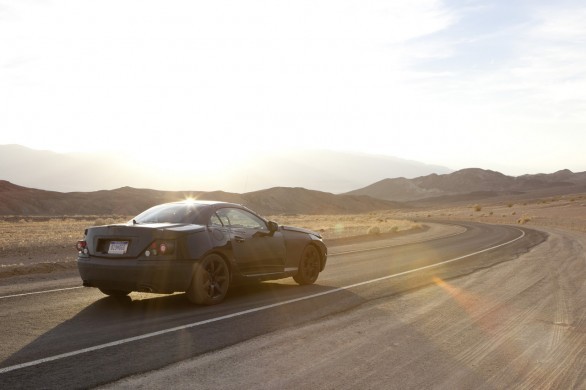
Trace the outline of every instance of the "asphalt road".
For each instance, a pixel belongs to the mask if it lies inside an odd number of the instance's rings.
[[[396,246],[385,246],[375,241],[356,247],[331,247],[327,267],[314,286],[298,286],[290,279],[232,289],[224,303],[209,308],[191,305],[181,293],[169,296],[133,293],[126,299],[116,299],[103,296],[97,289],[74,288],[29,295],[0,296],[0,388],[85,388],[99,386],[131,375],[145,372],[279,330],[297,326],[355,308],[366,302],[394,295],[430,284],[435,277],[446,280],[514,258],[546,239],[543,233],[523,228],[465,223],[457,223],[467,228],[462,233],[442,238]]]

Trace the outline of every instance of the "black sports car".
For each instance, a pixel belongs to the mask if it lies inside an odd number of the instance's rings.
[[[77,263],[84,287],[98,287],[105,295],[123,296],[135,291],[166,293],[185,291],[189,300],[195,303],[209,305],[222,302],[231,284],[252,280],[256,281],[280,279],[292,276],[298,284],[313,284],[325,266],[327,258],[327,249],[319,234],[309,230],[279,225],[275,222],[266,220],[242,205],[211,201],[184,201],[163,204],[150,208],[124,224],[91,227],[85,230],[85,238],[77,243],[78,255]]]

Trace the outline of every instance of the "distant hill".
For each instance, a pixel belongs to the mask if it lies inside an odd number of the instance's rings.
[[[360,213],[427,205],[437,205],[449,203],[479,201],[489,198],[494,199],[500,196],[509,199],[521,197],[537,197],[586,192],[586,172],[578,173],[564,170],[551,174],[525,175],[517,177],[506,176],[498,172],[480,169],[465,169],[453,173],[442,175],[433,174],[413,179],[385,179],[358,190],[339,195],[296,187],[277,187],[240,194],[220,191],[207,192],[201,191],[165,191],[135,188],[127,186],[115,189],[86,192],[61,192],[36,189],[17,185],[5,180],[0,180],[0,215],[36,215],[53,216],[96,215],[115,215],[132,216],[156,204],[180,200],[189,197],[200,199],[228,201],[245,205],[264,215],[291,214],[341,214]]]
[[[152,164],[147,166],[125,155],[83,152],[66,154],[32,149],[18,145],[0,145],[0,179],[28,187],[61,192],[82,191],[93,191],[131,186],[137,188],[153,188],[159,190],[173,190],[192,188],[204,191],[219,190],[242,193],[277,187],[303,187],[325,192],[340,193],[362,187],[384,178],[401,176],[412,178],[433,173],[442,174],[452,172],[448,168],[424,164],[419,162],[384,156],[322,150],[303,150],[251,155],[248,160],[236,159],[225,162],[214,169],[214,161],[201,161],[195,152],[192,156],[179,156],[184,161],[173,170],[166,166],[158,167],[156,151],[144,151],[152,160]],[[197,168],[203,166],[209,171],[205,176]],[[219,152],[218,160],[231,159]]]
[[[156,204],[180,200],[190,197],[198,199],[217,200],[242,204],[264,215],[289,214],[326,214],[361,213],[386,209],[395,209],[399,207],[399,203],[375,199],[365,196],[339,195],[300,188],[286,188],[280,187],[242,194],[222,192],[181,192],[163,191],[125,187],[112,190],[103,190],[91,192],[74,192],[66,193],[29,188],[16,185],[0,179],[0,215],[26,215],[60,216],[89,215],[112,215],[133,216]]]
[[[550,174],[525,175],[516,177],[508,176],[498,172],[474,168],[470,168],[443,175],[433,174],[412,179],[400,178],[382,180],[363,188],[345,193],[349,195],[364,195],[379,199],[403,202],[425,201],[425,203],[442,203],[480,199],[502,195],[553,194],[561,194],[586,191],[586,172],[574,173],[568,170],[563,170]]]

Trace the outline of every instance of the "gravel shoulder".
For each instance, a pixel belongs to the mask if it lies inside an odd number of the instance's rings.
[[[407,389],[434,388],[551,388],[586,389],[586,264],[586,233],[544,227],[539,229],[549,233],[548,240],[516,259],[451,280],[437,280],[435,284],[399,295],[371,301],[353,310],[298,328],[276,332],[143,375],[127,378],[103,388],[129,389],[192,388],[323,389],[388,388]]]

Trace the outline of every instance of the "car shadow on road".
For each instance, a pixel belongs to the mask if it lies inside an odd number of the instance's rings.
[[[73,316],[50,329],[12,354],[0,364],[0,368],[24,365],[6,373],[0,373],[0,383],[7,379],[32,387],[52,388],[46,384],[54,383],[64,387],[76,387],[81,375],[86,375],[84,386],[91,387],[104,381],[87,372],[78,372],[75,379],[71,377],[71,370],[82,361],[92,367],[92,373],[98,370],[110,380],[177,362],[199,354],[225,347],[263,334],[293,326],[325,316],[339,310],[338,306],[330,305],[331,299],[356,305],[361,303],[362,299],[347,291],[337,291],[333,294],[326,294],[337,288],[317,285],[299,286],[282,282],[264,282],[256,284],[237,286],[231,289],[224,302],[214,306],[200,306],[190,303],[184,294],[163,295],[136,293],[120,298],[101,296],[97,290],[81,289],[70,294],[96,294],[96,300]],[[165,353],[152,346],[159,343],[165,339]],[[317,299],[306,297],[326,292]],[[39,312],[39,322],[44,314]]]

